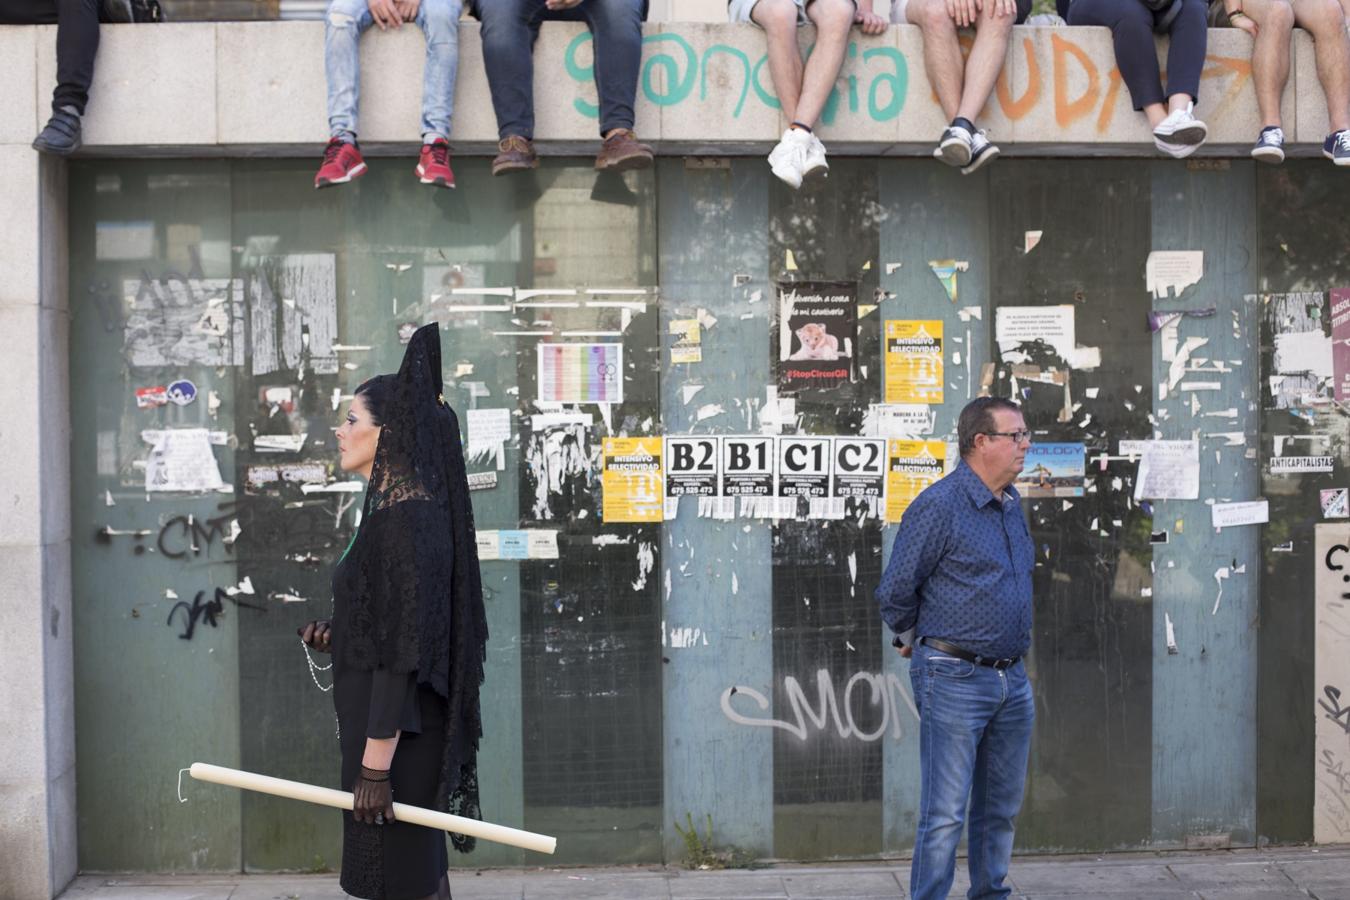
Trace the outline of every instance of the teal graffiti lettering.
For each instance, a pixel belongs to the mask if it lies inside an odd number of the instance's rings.
[[[752,77],[749,56],[743,51],[734,47],[719,44],[711,47],[705,53],[702,63],[700,75],[700,101],[707,98],[707,68],[709,62],[716,53],[723,53],[733,56],[742,62],[744,76],[740,95],[732,115],[737,119],[740,115],[747,97]]]
[[[589,30],[580,34],[570,42],[566,49],[564,59],[565,69],[570,77],[580,82],[589,81],[593,76],[593,64],[588,67],[582,67],[576,61],[576,52],[585,43],[592,40],[592,36]],[[593,119],[599,119],[599,107],[577,97],[574,101],[574,108],[583,116]]]
[[[878,56],[891,59],[895,72],[878,75],[872,80],[868,93],[868,113],[874,121],[886,121],[898,117],[903,109],[906,98],[908,76],[907,63],[903,54],[895,48],[874,48],[863,53],[864,62]],[[878,104],[879,89],[884,85],[890,86],[891,100],[883,107]]]
[[[671,41],[685,52],[685,77],[679,78],[680,67],[676,59],[668,53],[656,53],[645,62],[642,78],[643,91],[649,101],[660,106],[677,104],[687,98],[691,91],[698,72],[698,57],[692,46],[682,37],[676,34],[663,33],[644,37],[643,44]],[[658,65],[666,71],[666,92],[660,95],[652,87],[652,70]]]
[[[752,64],[750,56],[739,48],[723,44],[712,45],[701,56],[683,36],[673,33],[661,33],[644,37],[643,44],[669,44],[645,58],[640,81],[645,99],[657,106],[679,105],[690,97],[697,81],[699,101],[706,100],[708,95],[708,65],[716,54],[724,54],[740,61],[743,78],[732,114],[733,118],[740,118],[751,90],[765,107],[775,110],[782,109],[780,101],[763,82],[767,52]],[[905,55],[894,47],[880,47],[861,51],[864,66],[875,59],[890,64],[890,70],[860,77],[866,81],[866,113],[873,121],[882,122],[898,118],[904,109],[908,87],[908,67]],[[832,87],[821,114],[821,122],[827,125],[833,123],[843,102],[850,113],[860,113],[862,88],[859,75],[850,73],[845,80],[846,96],[842,96],[838,85]],[[577,35],[565,49],[564,64],[568,76],[578,83],[590,82],[594,76],[594,64],[583,65],[577,61],[580,49],[594,37],[587,31]],[[599,107],[579,97],[572,100],[575,110],[586,118],[599,119]],[[850,42],[847,52],[850,58],[857,59],[859,55],[857,42]]]

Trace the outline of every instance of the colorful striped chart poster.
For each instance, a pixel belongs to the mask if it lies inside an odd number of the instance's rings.
[[[622,345],[617,343],[541,343],[537,345],[538,363],[539,399],[546,402],[579,403],[621,403],[623,399]]]

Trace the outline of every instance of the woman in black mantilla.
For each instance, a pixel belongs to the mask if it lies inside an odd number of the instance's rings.
[[[468,486],[457,418],[442,398],[439,328],[434,323],[415,332],[397,375],[378,375],[358,387],[345,422],[336,432],[343,469],[366,477],[369,482],[359,528],[333,574],[334,619],[309,623],[300,633],[307,646],[333,652],[334,701],[339,725],[342,788],[354,792],[355,809],[345,817],[341,885],[348,894],[370,900],[449,900],[448,859],[443,832],[394,821],[393,801],[479,818],[475,757],[481,732],[479,699],[487,633]],[[474,839],[451,834],[456,850],[471,851]]]

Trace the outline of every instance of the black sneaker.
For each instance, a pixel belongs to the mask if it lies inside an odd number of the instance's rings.
[[[1325,140],[1323,146],[1323,155],[1338,166],[1350,166],[1350,130],[1343,130],[1331,134]]]
[[[32,148],[41,152],[59,156],[67,156],[78,150],[82,145],[81,132],[81,117],[68,109],[61,109],[54,112],[51,118],[32,144]]]
[[[1284,142],[1284,134],[1281,128],[1274,126],[1270,126],[1263,129],[1250,152],[1251,158],[1265,163],[1274,164],[1279,164],[1286,158],[1283,148]]]
[[[972,151],[969,163],[960,169],[963,175],[971,174],[987,163],[992,161],[999,155],[1000,151],[998,147],[988,140],[983,131],[977,131],[972,137]]]

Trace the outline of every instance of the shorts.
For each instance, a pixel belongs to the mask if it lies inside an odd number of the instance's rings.
[[[892,0],[890,19],[891,24],[911,24],[906,16],[907,8],[910,0]],[[1023,24],[1031,13],[1032,5],[1032,0],[1016,0],[1016,17],[1015,24]]]
[[[756,24],[751,17],[752,11],[760,0],[729,0],[728,7],[728,20],[732,23],[749,23]],[[810,0],[793,0],[797,8],[798,20],[798,25],[802,26],[812,24],[806,14],[806,7]],[[853,1],[856,9],[856,0]]]

